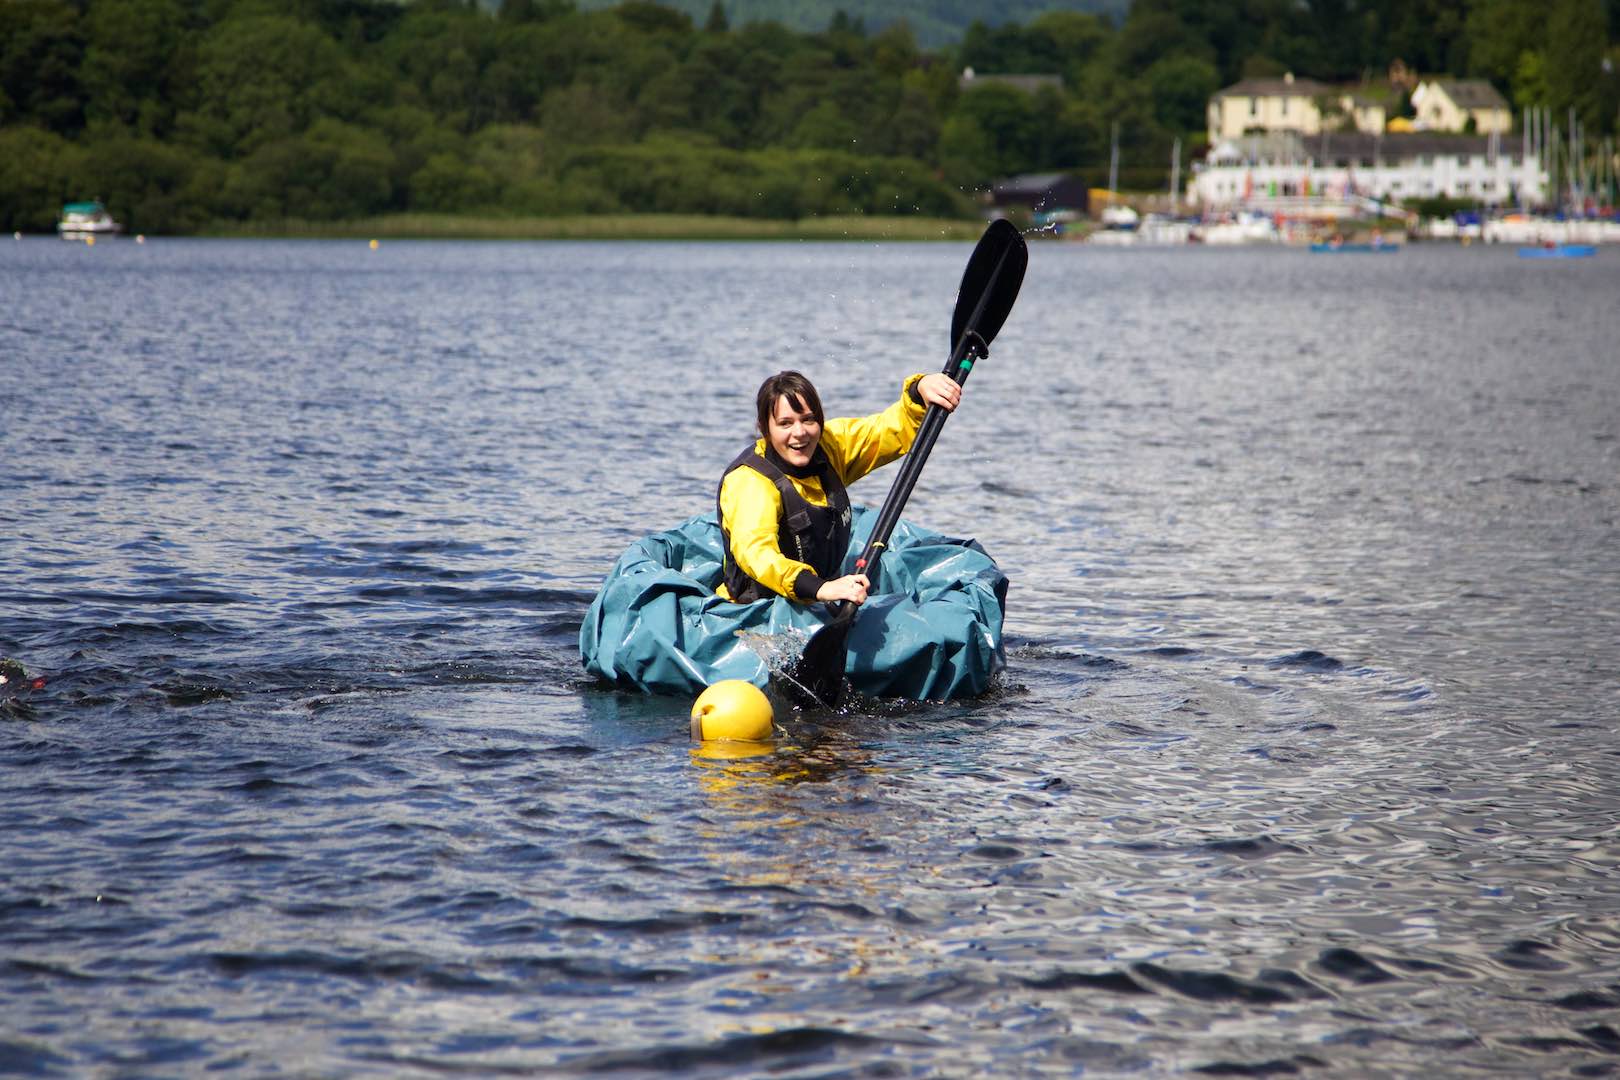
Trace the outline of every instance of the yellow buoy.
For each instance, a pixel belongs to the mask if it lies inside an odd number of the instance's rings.
[[[710,686],[696,699],[691,714],[691,730],[693,738],[702,741],[723,739],[755,742],[770,739],[772,732],[773,709],[764,693],[750,682],[735,679],[720,681]]]
[[[377,250],[379,247],[379,243],[377,239],[372,239],[369,243],[369,248],[372,250]]]

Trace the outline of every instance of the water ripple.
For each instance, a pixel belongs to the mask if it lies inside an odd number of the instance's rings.
[[[1558,280],[1526,276],[1510,252],[1409,249],[1399,267],[1316,263],[1290,252],[1103,253],[1040,244],[1017,309],[932,457],[907,516],[986,544],[1010,575],[1009,668],[982,700],[875,704],[839,718],[778,711],[779,740],[757,757],[689,746],[685,702],[621,694],[584,679],[574,642],[599,575],[631,539],[709,507],[717,469],[749,435],[752,388],[771,370],[805,368],[839,411],[885,406],[906,373],[940,362],[964,248],[945,246],[241,243],[161,240],[87,248],[26,240],[0,250],[14,400],[0,437],[8,483],[0,541],[0,649],[30,676],[1,684],[0,1073],[911,1075],[1601,1075],[1620,1055],[1620,851],[1611,782],[1620,649],[1620,395],[1613,259]],[[100,319],[58,317],[91,295]]]

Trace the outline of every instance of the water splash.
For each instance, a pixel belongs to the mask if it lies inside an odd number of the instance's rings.
[[[794,671],[812,634],[802,629],[791,627],[776,633],[746,630],[734,631],[735,635],[764,662],[772,684],[781,688],[797,706],[816,705],[827,707],[813,692],[794,676]]]
[[[790,628],[774,633],[742,629],[734,631],[737,638],[763,661],[772,677],[785,676],[799,658],[810,637],[808,632],[798,628]]]

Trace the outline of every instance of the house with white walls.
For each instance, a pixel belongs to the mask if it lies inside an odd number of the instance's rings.
[[[1363,200],[1397,204],[1408,199],[1441,197],[1476,200],[1488,206],[1541,205],[1549,197],[1549,176],[1524,140],[1500,135],[1454,135],[1434,133],[1372,134],[1361,132],[1323,132],[1312,135],[1281,132],[1219,140],[1202,162],[1195,163],[1187,191],[1188,201],[1202,209],[1265,208],[1269,201],[1302,199],[1351,206]]]

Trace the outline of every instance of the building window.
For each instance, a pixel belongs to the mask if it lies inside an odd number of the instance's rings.
[[[1285,96],[1282,100],[1281,110],[1281,114],[1284,118],[1288,116],[1291,99]]]
[[[1258,116],[1259,108],[1259,97],[1251,97],[1249,105],[1249,114],[1252,118]]]

